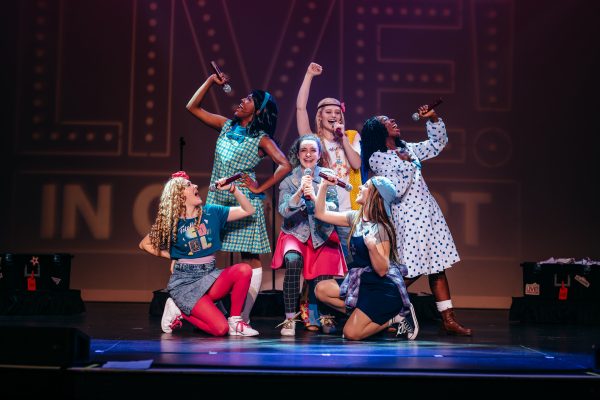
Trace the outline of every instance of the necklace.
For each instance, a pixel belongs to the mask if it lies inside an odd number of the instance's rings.
[[[335,159],[332,163],[332,160],[329,160],[329,167],[335,171],[338,178],[345,178],[349,173],[349,169],[345,159],[343,150],[341,146],[335,142],[328,141],[328,145],[327,149],[329,152],[333,152],[335,156]]]

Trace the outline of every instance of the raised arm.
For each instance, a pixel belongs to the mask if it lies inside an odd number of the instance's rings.
[[[315,205],[315,218],[316,218],[324,222],[332,224],[338,226],[349,226],[346,215],[346,212],[340,212],[328,210],[326,208],[326,200],[328,189],[328,187],[335,184],[324,178],[320,182]]]
[[[207,125],[215,129],[220,131],[227,119],[223,116],[211,113],[207,111],[202,107],[202,103],[206,94],[214,82],[220,85],[225,83],[227,80],[222,79],[215,74],[211,74],[207,79],[194,94],[187,104],[186,107],[193,115]]]
[[[422,118],[429,118],[426,125],[428,140],[416,143],[408,143],[408,145],[421,161],[435,157],[441,152],[448,142],[448,138],[445,125],[442,119],[437,116],[435,109],[431,110],[430,111],[426,105],[419,108],[419,113]]]
[[[151,244],[149,235],[146,235],[139,244],[139,248],[155,256],[157,256],[169,259],[171,259],[169,251],[157,249]]]
[[[301,136],[312,132],[310,126],[307,108],[307,104],[313,77],[322,74],[322,68],[319,64],[311,63],[308,68],[297,96],[296,107],[296,116],[298,132]]]

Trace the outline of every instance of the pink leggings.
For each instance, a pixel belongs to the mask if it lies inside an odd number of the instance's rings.
[[[231,293],[231,303],[230,316],[240,316],[249,288],[250,282],[252,275],[252,269],[250,265],[245,263],[239,263],[226,268],[222,272],[210,288],[198,301],[193,308],[189,316],[182,314],[183,318],[185,319],[201,330],[215,336],[223,336],[227,334],[229,330],[228,322],[221,311],[215,306],[214,302],[223,298],[229,293]]]

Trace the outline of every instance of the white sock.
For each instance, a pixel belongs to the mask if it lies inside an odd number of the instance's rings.
[[[390,326],[394,324],[399,323],[405,319],[405,317],[399,314],[397,314],[397,315],[388,321],[388,326]]]
[[[291,319],[295,317],[296,315],[296,313],[285,313],[286,320],[287,319]]]
[[[245,322],[248,323],[250,319],[250,314],[253,306],[260,290],[262,281],[262,267],[258,268],[252,268],[252,275],[249,289],[243,309],[242,313],[242,317]]]
[[[441,312],[451,308],[453,308],[452,301],[450,300],[446,300],[442,301],[436,302],[436,306],[438,311]]]

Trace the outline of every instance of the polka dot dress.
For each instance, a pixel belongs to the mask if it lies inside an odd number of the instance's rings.
[[[441,119],[436,123],[427,122],[427,132],[430,139],[417,143],[407,143],[407,150],[413,161],[405,161],[399,158],[395,151],[376,152],[369,158],[369,166],[374,173],[389,178],[395,184],[399,201],[392,204],[392,216],[396,231],[399,260],[408,267],[408,277],[413,277],[424,274],[428,275],[442,271],[460,260],[459,256],[449,229],[439,206],[429,191],[421,173],[421,161],[437,156],[446,144],[447,138],[445,126]]]

